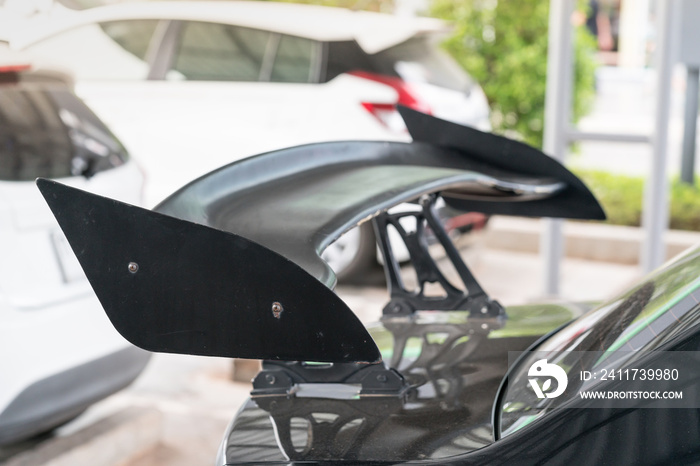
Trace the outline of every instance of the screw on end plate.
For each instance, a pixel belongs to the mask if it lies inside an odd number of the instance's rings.
[[[130,262],[128,265],[128,269],[130,273],[135,274],[139,269],[139,265],[135,262]]]
[[[281,314],[284,310],[282,305],[278,302],[273,302],[272,307],[272,311],[273,315],[276,319],[280,319],[281,318]]]

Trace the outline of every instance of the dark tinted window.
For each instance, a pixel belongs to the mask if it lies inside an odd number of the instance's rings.
[[[60,33],[28,47],[36,56],[47,57],[51,63],[59,64],[72,71],[78,79],[97,80],[134,80],[147,79],[149,68],[146,57],[150,42],[157,25],[158,20],[134,20],[132,21],[117,21],[83,26]]]
[[[290,36],[281,36],[271,74],[270,81],[277,82],[306,83],[311,81],[313,77],[313,71],[314,57],[317,43],[312,40]]]
[[[435,43],[428,38],[414,38],[378,53],[371,58],[378,73],[397,76],[408,82],[423,82],[450,89],[461,91],[467,91],[472,83],[467,73]]]
[[[168,72],[167,79],[176,79],[215,81],[255,81],[259,79],[270,36],[269,32],[214,23],[194,22],[184,23],[180,43],[174,59],[172,70]]]
[[[432,40],[426,36],[409,40],[373,55],[369,55],[361,49],[355,41],[337,42],[331,42],[327,44],[327,52],[325,76],[321,81],[327,81],[331,80],[340,74],[352,71],[365,71],[393,77],[398,77],[408,82],[421,82],[456,90],[465,91],[473,84],[468,74]]]
[[[90,176],[98,172],[123,164],[127,158],[125,150],[90,110],[64,87],[29,85],[2,85],[0,89],[0,180],[27,181],[40,177],[58,178],[81,175]]]
[[[360,70],[373,72],[377,72],[368,56],[359,46],[355,41],[343,41],[341,42],[331,42],[327,43],[325,74],[321,79],[323,83],[331,80],[341,74],[356,70]]]

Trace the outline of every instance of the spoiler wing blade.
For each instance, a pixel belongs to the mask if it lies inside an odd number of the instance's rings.
[[[458,196],[443,192],[446,203],[456,208],[495,214],[523,216],[602,220],[606,218],[603,209],[584,183],[552,157],[533,147],[518,141],[439,119],[399,105],[398,109],[414,142],[424,142],[438,147],[459,151],[469,160],[482,163],[489,167],[517,174],[525,178],[537,177],[554,179],[565,184],[567,188],[554,196],[544,197],[525,203],[495,203],[476,200],[465,201]]]
[[[334,273],[320,257],[326,247],[352,228],[401,203],[415,200],[426,194],[439,192],[449,205],[463,211],[476,211],[493,214],[591,219],[605,219],[605,214],[594,196],[580,180],[554,159],[530,146],[406,109],[399,108],[415,141],[411,144],[380,141],[349,141],[318,143],[287,148],[237,161],[195,180],[170,196],[154,209],[159,212],[234,233],[251,239],[293,261],[331,289],[336,281]]]
[[[133,344],[149,351],[230,357],[331,362],[375,362],[381,359],[378,349],[362,324],[340,298],[293,262],[262,246],[238,235],[164,215],[75,189],[50,180],[38,179],[37,184],[59,223],[105,310],[117,330]]]

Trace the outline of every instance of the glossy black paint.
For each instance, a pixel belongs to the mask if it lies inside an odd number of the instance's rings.
[[[696,464],[700,461],[700,408],[668,408],[663,400],[643,400],[625,408],[616,400],[610,400],[606,408],[593,401],[573,398],[562,405],[556,399],[543,403],[539,409],[543,414],[529,424],[513,432],[497,433],[497,441],[493,444],[445,464],[614,464],[629,465]],[[554,338],[541,341],[536,349],[549,352],[552,358],[556,358],[557,352],[575,354],[570,351],[627,351],[630,356],[626,363],[633,367],[658,367],[655,362],[658,352],[691,352],[697,355],[700,350],[700,248],[696,247],[641,281],[638,285],[558,330],[556,343],[548,343]],[[522,393],[508,388],[508,383],[526,372],[532,360],[524,360],[517,363],[507,377],[494,407],[496,416],[508,416],[503,409],[505,401],[529,402]],[[694,405],[700,398],[700,378],[694,376],[664,388],[683,392],[683,399]],[[630,385],[619,381],[601,381],[597,388],[603,390],[626,390]],[[569,361],[574,371],[591,368],[592,361],[584,359],[576,363]],[[654,389],[665,389],[658,385]]]
[[[223,450],[227,455],[219,464],[245,464],[249,458],[272,462],[290,458],[289,464],[370,464],[511,465],[556,464],[579,465],[601,464],[630,465],[690,464],[700,463],[700,408],[667,408],[663,400],[641,400],[632,407],[621,408],[616,399],[601,407],[599,402],[575,398],[562,407],[552,400],[542,416],[505,436],[499,435],[500,425],[490,423],[486,412],[489,396],[494,400],[497,417],[501,412],[508,383],[519,371],[526,374],[531,361],[517,363],[497,390],[493,382],[505,374],[507,352],[528,347],[527,340],[514,338],[514,334],[537,336],[525,330],[532,322],[554,314],[557,308],[532,306],[525,310],[507,309],[510,318],[503,327],[480,333],[477,319],[438,321],[457,315],[452,312],[427,313],[433,322],[422,325],[414,319],[384,319],[381,329],[371,331],[390,367],[396,367],[413,389],[406,399],[375,407],[376,400],[333,400],[333,386],[328,386],[326,399],[309,400],[293,398],[271,407],[268,400],[248,402],[228,431]],[[700,352],[700,279],[700,248],[696,248],[620,296],[582,315],[535,344],[537,350],[557,352],[546,346],[553,336],[572,335],[569,341],[579,349],[616,349],[622,343],[635,352],[632,367],[655,367],[656,351]],[[700,401],[700,377],[694,376],[676,384],[652,389],[680,390],[693,405]],[[353,443],[338,433],[339,419],[354,423],[363,409],[366,422]],[[431,335],[446,335],[441,343],[430,345],[425,337],[420,353],[406,361],[411,351],[406,344],[412,338]],[[326,428],[340,439],[324,434],[321,448],[314,450],[305,435]],[[601,383],[600,390],[624,390],[628,386],[614,381]],[[287,425],[286,442],[275,440],[274,430]],[[333,412],[340,416],[324,426],[320,414]],[[540,335],[557,325],[552,319],[549,326],[537,326]],[[343,446],[341,450],[327,451],[333,445]],[[386,345],[391,343],[393,350],[386,354]]]
[[[364,327],[349,308],[331,291],[290,261],[245,238],[108,199],[51,181],[39,179],[37,184],[57,219],[111,321],[120,333],[135,345],[151,351],[232,357],[276,359],[298,359],[337,362],[361,361],[375,362],[381,359],[376,346]],[[272,310],[277,302],[284,308],[278,318]]]
[[[533,359],[516,363],[506,375],[507,351],[529,346],[527,341],[514,335],[529,335],[531,341],[555,326],[557,330],[534,343],[530,348],[549,352],[554,358],[559,350],[575,357],[571,351],[631,351],[630,367],[659,367],[655,360],[660,351],[697,355],[700,348],[700,248],[695,248],[641,281],[638,285],[581,315],[570,314],[571,321],[565,326],[556,326],[557,307],[532,305],[525,309],[507,308],[509,318],[503,327],[480,332],[481,323],[466,313],[462,322],[454,312],[418,313],[424,320],[413,318],[383,319],[380,329],[371,329],[389,367],[397,368],[410,387],[406,399],[388,399],[382,406],[376,399],[332,400],[335,387],[328,385],[325,399],[286,398],[274,406],[270,399],[250,401],[240,413],[227,433],[220,464],[244,464],[247,460],[280,461],[290,457],[288,464],[372,464],[509,465],[556,464],[579,465],[601,464],[630,465],[697,464],[700,460],[700,408],[667,408],[663,400],[644,400],[623,409],[616,399],[601,407],[599,402],[574,398],[561,405],[555,399],[527,406],[520,416],[544,410],[544,415],[516,430],[501,436],[501,422],[491,424],[485,411],[490,396],[494,399],[495,421],[514,411],[502,411],[505,401],[527,401],[532,395],[509,390],[508,381],[526,373]],[[680,390],[691,405],[700,401],[700,377],[695,376],[652,389]],[[605,381],[597,389],[622,390],[631,388],[621,381]],[[528,332],[526,327],[549,315],[549,325],[536,326],[537,333]],[[417,338],[423,341],[420,352],[411,356],[410,340]],[[355,429],[355,436],[342,436],[343,422]],[[505,374],[504,382],[497,390],[491,381]],[[442,335],[442,342],[430,344],[429,335]],[[592,367],[568,362],[575,371]],[[314,448],[314,438],[322,439],[318,448]],[[485,324],[500,325],[494,320],[483,320]],[[598,359],[582,359],[580,363],[591,363]]]
[[[332,384],[321,386],[323,395],[308,398],[302,391],[259,397],[254,390],[251,401],[239,413],[226,434],[223,449],[225,456],[218,464],[250,464],[256,461],[268,464],[288,458],[295,464],[325,464],[334,461],[355,464],[394,464],[422,459],[433,464],[445,464],[452,456],[475,451],[492,443],[491,407],[501,380],[507,369],[507,351],[523,351],[544,333],[580,315],[585,309],[575,306],[549,305],[547,314],[540,314],[534,327],[526,318],[536,310],[532,307],[512,307],[507,309],[512,318],[507,321],[490,318],[472,318],[468,312],[420,312],[412,317],[384,318],[382,323],[371,326],[370,331],[382,352],[386,366],[398,371],[404,379],[406,387],[404,391],[384,396],[369,396],[343,397],[341,387]]]
[[[496,434],[505,437],[512,435],[524,421],[547,416],[558,409],[576,402],[576,393],[583,388],[590,390],[599,385],[615,385],[612,381],[591,381],[584,383],[578,375],[580,371],[593,371],[613,365],[618,368],[630,367],[634,368],[647,367],[642,361],[663,350],[680,351],[681,341],[696,332],[700,319],[700,250],[696,247],[658,271],[650,275],[628,291],[611,299],[586,315],[584,319],[572,322],[558,331],[556,336],[541,343],[537,350],[516,364],[507,379],[508,385],[501,393],[501,399],[496,400],[496,416],[501,422]],[[567,368],[568,380],[567,387],[561,397],[539,401],[527,385],[528,369],[544,353],[549,360]],[[689,367],[697,366],[697,356],[677,353],[673,362],[680,364],[681,360],[690,359],[682,365]],[[672,361],[657,362],[656,367],[668,366]],[[680,369],[687,378],[694,377],[691,371]],[[626,384],[625,390],[635,389],[634,385]],[[660,401],[655,406],[664,407]],[[624,406],[621,400],[616,406]],[[688,402],[693,405],[692,397]]]
[[[700,460],[700,409],[676,409],[643,407],[623,409],[614,407],[614,403],[608,408],[586,408],[587,403],[583,402],[576,408],[557,410],[531,424],[527,427],[483,449],[445,463],[454,465],[471,464],[523,465],[538,464],[565,464],[578,465],[601,464],[630,465],[697,464]],[[695,328],[687,337],[680,339],[672,345],[673,350],[684,351],[700,351],[700,339]],[[674,388],[684,390],[684,395],[700,399],[700,380],[692,385]]]

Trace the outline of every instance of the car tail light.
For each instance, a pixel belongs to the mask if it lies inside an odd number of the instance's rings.
[[[26,64],[13,64],[9,65],[0,65],[0,73],[13,73],[25,71],[30,69],[32,65]]]
[[[19,73],[29,70],[32,66],[28,64],[0,64],[0,84],[5,83],[11,83],[13,84],[19,82]]]
[[[362,78],[385,84],[393,88],[398,93],[398,99],[396,103],[427,114],[431,114],[430,106],[420,98],[415,90],[411,85],[400,78],[363,71],[353,71],[348,74]],[[405,131],[405,126],[396,109],[394,104],[366,102],[362,102],[362,106],[388,128],[398,132]]]

